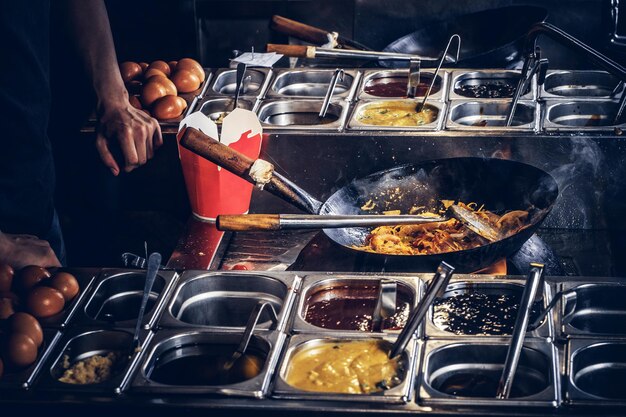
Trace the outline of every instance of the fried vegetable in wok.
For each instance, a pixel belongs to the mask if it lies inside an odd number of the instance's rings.
[[[452,218],[447,221],[412,225],[392,226],[383,226],[373,229],[368,236],[363,246],[354,247],[358,249],[382,254],[405,255],[428,255],[472,249],[488,244],[488,241],[475,233],[458,220]],[[457,203],[461,206],[473,211],[498,230],[501,240],[516,233],[531,225],[529,211],[521,210],[511,211],[500,216],[472,203],[468,204]],[[443,206],[448,206],[451,202],[445,201]]]

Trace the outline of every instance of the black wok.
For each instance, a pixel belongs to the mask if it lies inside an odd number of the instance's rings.
[[[430,24],[389,44],[383,51],[414,54],[422,56],[436,57],[440,56],[451,35],[459,34],[462,38],[460,57],[457,67],[477,67],[484,68],[493,67],[502,68],[511,67],[521,60],[525,35],[533,24],[544,21],[547,16],[547,10],[539,7],[525,6],[511,6],[506,8],[493,9],[460,16],[452,19]]]
[[[360,228],[324,229],[324,233],[333,241],[351,251],[355,251],[402,268],[412,266],[416,268],[435,267],[442,260],[454,265],[461,272],[470,272],[480,269],[514,253],[530,238],[553,207],[558,195],[558,186],[550,175],[537,168],[521,163],[506,160],[474,158],[451,158],[406,165],[375,173],[353,181],[334,193],[323,203],[317,200],[278,173],[274,173],[270,182],[263,188],[309,213],[327,215],[350,214],[365,214],[361,208],[371,199],[375,209],[366,214],[381,213],[388,210],[400,210],[406,214],[412,206],[424,206],[428,209],[435,209],[442,200],[456,200],[483,204],[487,210],[500,214],[513,210],[526,210],[532,207],[530,225],[515,234],[499,241],[472,249],[431,255],[390,255],[373,253],[357,247],[363,245],[370,229]],[[196,130],[188,127],[181,139],[181,145],[186,148],[251,182],[248,174],[253,161]]]

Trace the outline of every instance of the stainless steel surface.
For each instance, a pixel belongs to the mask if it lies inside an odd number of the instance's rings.
[[[572,339],[569,344],[568,349],[566,398],[569,403],[576,405],[591,405],[595,407],[602,406],[626,405],[626,342],[609,342],[599,339],[592,340]]]
[[[511,390],[514,382],[525,337],[530,320],[531,310],[537,298],[543,298],[542,291],[544,284],[544,265],[540,264],[531,264],[531,269],[527,279],[521,299],[519,308],[508,350],[499,382],[496,397],[499,399],[508,399],[511,394]]]
[[[145,272],[140,270],[133,270],[105,269],[95,281],[75,315],[72,324],[104,327],[113,325],[120,328],[135,328],[145,283]],[[142,323],[143,327],[150,328],[154,326],[170,287],[174,284],[177,278],[176,272],[160,270],[158,273],[149,296],[147,312]]]
[[[321,401],[346,401],[366,403],[406,403],[412,398],[413,390],[414,365],[417,348],[416,340],[412,340],[400,358],[403,365],[404,375],[399,375],[403,381],[397,386],[380,392],[369,394],[348,394],[315,392],[301,390],[290,385],[286,381],[286,376],[290,362],[294,355],[303,350],[326,344],[355,341],[374,340],[382,341],[386,347],[390,348],[394,340],[391,336],[380,337],[371,335],[365,337],[353,334],[338,333],[332,336],[311,334],[307,335],[296,335],[291,337],[286,351],[278,368],[272,396],[281,399],[287,399]]]
[[[517,107],[513,121],[511,126],[506,126],[506,113],[510,105],[510,100],[468,101],[455,100],[451,104],[446,128],[451,130],[486,131],[525,131],[532,132],[536,127],[536,117],[535,119],[536,108],[534,102],[520,102]]]
[[[37,389],[53,392],[94,393],[113,395],[120,392],[123,388],[127,373],[131,370],[131,365],[143,355],[142,348],[152,337],[152,333],[148,331],[141,331],[139,348],[130,353],[134,334],[130,330],[118,329],[110,329],[104,330],[96,328],[80,327],[74,327],[62,336],[36,382]],[[96,355],[106,356],[110,352],[118,353],[118,359],[111,370],[110,378],[103,382],[91,384],[72,384],[58,381],[63,375],[66,369],[64,364],[74,365],[76,362],[84,360]]]
[[[250,77],[250,81],[243,83],[241,94],[243,97],[252,98],[262,97],[266,87],[271,77],[271,70],[264,68],[248,68],[245,73],[244,78]],[[206,91],[205,97],[214,96],[225,96],[234,97],[236,89],[236,84],[237,78],[236,69],[221,69],[215,72],[213,81],[210,88]]]
[[[460,406],[556,407],[560,403],[558,361],[554,346],[550,343],[540,340],[527,340],[522,350],[517,376],[514,382],[512,397],[507,399],[496,399],[497,383],[503,368],[508,345],[506,341],[472,341],[460,339],[456,341],[427,340],[425,344],[424,362],[421,368],[420,385],[418,403],[430,406],[440,405],[461,407]]]
[[[401,354],[405,349],[409,342],[415,335],[424,318],[430,309],[432,304],[436,297],[440,296],[445,289],[454,271],[454,267],[442,261],[439,265],[434,276],[427,285],[424,295],[414,310],[410,314],[406,324],[400,333],[397,339],[390,350],[389,357],[393,358]]]
[[[437,113],[436,119],[432,122],[424,125],[408,126],[384,126],[369,124],[360,121],[359,117],[368,106],[378,105],[384,102],[400,102],[409,104],[413,104],[415,100],[397,99],[392,98],[385,100],[363,100],[358,102],[355,107],[347,127],[348,130],[361,131],[379,131],[416,132],[437,131],[443,127],[442,121],[445,120],[445,103],[441,103],[434,101],[428,101],[427,106],[436,109]]]
[[[132,345],[131,350],[135,349],[139,346],[140,334],[148,301],[152,293],[152,289],[161,263],[161,255],[155,252],[149,256],[144,287],[141,299],[138,316],[136,322]]]
[[[211,98],[204,98],[199,105],[199,111],[204,114],[216,123],[221,124],[222,119],[234,108],[234,100],[230,98],[217,98],[213,97]],[[255,107],[255,102],[244,99],[239,99],[238,103],[238,107],[248,110],[254,111]]]
[[[482,275],[455,275],[451,280],[445,291],[439,298],[443,300],[460,295],[476,293],[490,295],[499,295],[511,297],[521,297],[526,280],[508,276],[487,277]],[[481,339],[502,338],[502,335],[468,334],[470,333],[457,334],[442,326],[442,323],[434,322],[434,309],[431,309],[425,328],[425,338],[477,338]],[[554,337],[553,317],[549,315],[537,328],[529,329],[526,338],[543,338],[551,341]],[[542,289],[543,294],[541,306],[544,307],[551,296],[551,286],[547,284]],[[477,319],[486,316],[480,311],[475,311]]]
[[[615,126],[623,128],[624,124],[616,126],[613,125],[615,116],[618,109],[618,103],[615,101],[546,101],[547,115],[544,126],[547,131],[614,131]]]
[[[375,276],[363,274],[342,274],[338,276],[333,276],[310,274],[305,277],[302,287],[298,294],[295,311],[290,320],[288,331],[296,334],[301,333],[309,333],[324,334],[328,336],[339,333],[349,334],[353,333],[360,334],[361,330],[341,330],[316,326],[308,322],[306,318],[307,310],[312,299],[319,297],[323,300],[339,299],[349,287],[356,293],[362,293],[377,286],[380,278]],[[407,299],[409,303],[409,309],[413,309],[420,299],[422,286],[422,279],[427,279],[431,277],[424,274],[417,274],[410,276],[395,274],[386,274],[387,278],[397,281],[399,300]],[[399,332],[399,330],[384,329],[385,332]],[[353,293],[352,297],[361,299]],[[371,292],[375,297],[375,292]]]
[[[299,130],[304,129],[314,131],[340,131],[344,125],[349,106],[345,101],[332,100],[330,104],[325,118],[320,120],[319,113],[323,103],[318,100],[268,100],[261,104],[258,114],[264,130],[274,130],[278,131],[287,130]]]
[[[562,337],[569,338],[596,338],[601,337],[626,339],[626,282],[607,282],[597,281],[584,283],[562,283],[563,291],[575,291],[576,297],[574,302],[568,299],[562,300],[560,305],[559,324]]]
[[[565,99],[569,100],[577,98],[584,99],[598,99],[603,100],[612,99],[622,94],[623,90],[623,85],[619,86],[620,82],[619,78],[604,71],[571,71],[556,70],[548,72],[545,82],[540,91],[540,97],[548,99]]]
[[[267,98],[313,98],[322,99],[328,90],[328,86],[332,79],[334,74],[334,70],[318,69],[310,69],[304,70],[297,69],[293,70],[281,70],[277,71],[271,86],[266,94]],[[347,98],[356,86],[356,81],[357,70],[344,70],[344,79],[338,82],[334,91],[333,98],[336,99]]]
[[[363,71],[363,77],[358,94],[358,99],[366,100],[390,99],[394,97],[383,97],[366,93],[365,89],[374,85],[392,82],[406,83],[408,80],[408,74],[406,69],[389,69],[385,70],[373,69]],[[436,79],[435,86],[435,91],[431,91],[430,100],[435,100],[440,101],[445,100],[447,87],[448,71],[446,70],[440,72]],[[420,72],[420,78],[421,86],[425,87],[425,83],[432,79],[434,72],[430,69],[422,69]],[[418,90],[416,97],[424,96]],[[395,98],[403,98],[405,95],[399,95]]]
[[[451,75],[451,79],[449,95],[450,100],[461,99],[461,100],[476,99],[507,99],[512,97],[476,97],[462,91],[463,88],[493,85],[510,85],[513,90],[518,82],[520,75],[520,71],[510,70],[454,70]],[[520,99],[525,100],[532,100],[535,95],[534,93],[536,88],[535,81],[533,77],[533,82],[529,91],[521,95]]]
[[[221,352],[229,357],[236,349],[242,335],[241,331],[221,332],[188,331],[168,329],[159,331],[146,349],[147,353],[145,362],[136,370],[131,387],[131,392],[143,392],[166,395],[171,394],[214,394],[262,398],[266,395],[285,337],[284,333],[274,332],[255,332],[250,341],[250,348],[258,355],[265,358],[259,374],[244,381],[228,384],[207,385],[201,381],[212,376],[202,374],[202,369],[198,369],[198,374],[181,373],[177,378],[177,382],[166,382],[154,380],[153,376],[156,369],[178,360],[200,356],[210,358]]]
[[[159,326],[164,327],[188,328],[199,327],[217,330],[226,328],[241,330],[245,325],[255,305],[260,301],[268,302],[273,306],[279,317],[279,328],[287,318],[293,295],[293,286],[297,284],[295,275],[290,273],[281,273],[267,274],[242,272],[235,274],[215,272],[186,271],[182,276],[167,303],[159,322]],[[270,318],[265,312],[260,319],[259,328],[269,328]]]

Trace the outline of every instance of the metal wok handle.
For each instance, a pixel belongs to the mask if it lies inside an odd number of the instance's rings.
[[[250,171],[255,161],[241,153],[219,142],[196,129],[187,127],[181,137],[180,142],[181,146],[227,170],[237,176],[253,184],[257,184],[250,175]],[[318,212],[322,204],[308,193],[286,178],[276,172],[272,172],[269,182],[264,185],[264,189],[299,208],[313,214]]]

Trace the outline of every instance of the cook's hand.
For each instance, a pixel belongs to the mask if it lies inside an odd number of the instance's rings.
[[[115,142],[119,147],[124,157],[124,169],[127,173],[144,164],[153,157],[154,153],[163,143],[160,127],[157,121],[142,111],[131,106],[126,96],[119,104],[101,106],[97,130],[96,147],[103,162],[117,177],[121,168],[111,152],[111,145]]]
[[[60,267],[61,265],[54,252],[47,241],[39,239],[35,236],[27,235],[14,235],[0,232],[0,263],[5,263],[17,269],[30,265],[37,265],[43,267]]]

